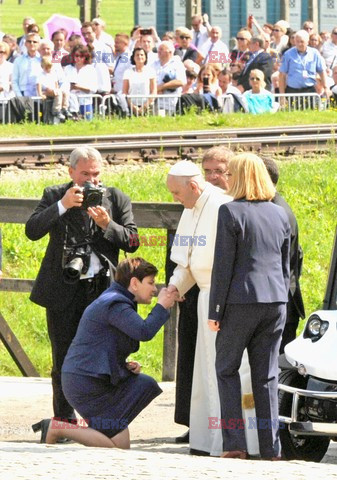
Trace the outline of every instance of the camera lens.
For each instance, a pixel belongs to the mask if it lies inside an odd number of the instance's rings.
[[[68,263],[64,268],[63,273],[65,283],[71,284],[75,283],[79,280],[83,267],[84,263],[82,258],[80,257],[76,257]]]

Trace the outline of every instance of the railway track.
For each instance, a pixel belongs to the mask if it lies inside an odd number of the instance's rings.
[[[152,133],[143,135],[136,134],[130,135],[104,135],[68,137],[12,139],[0,139],[0,167],[6,167],[15,165],[21,168],[40,168],[49,164],[65,164],[68,160],[70,152],[79,145],[90,144],[99,149],[108,164],[121,164],[131,160],[142,162],[158,161],[162,159],[175,160],[183,158],[195,160],[201,156],[203,151],[215,145],[222,144],[238,151],[247,150],[258,152],[275,153],[290,155],[301,153],[323,152],[331,149],[335,141],[337,125],[313,125],[290,127],[272,127],[261,129],[233,129]]]

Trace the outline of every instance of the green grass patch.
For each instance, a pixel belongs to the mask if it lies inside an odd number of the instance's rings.
[[[24,17],[32,16],[40,27],[43,37],[43,32],[42,28],[43,24],[51,15],[56,14],[66,15],[70,17],[79,18],[80,12],[77,0],[43,0],[42,5],[40,0],[24,0],[20,6],[17,0],[4,0],[0,7],[0,23],[2,31],[18,36],[22,36],[22,21]],[[134,0],[105,0],[101,2],[101,17],[106,21],[106,32],[114,35],[119,32],[129,33],[134,24]]]
[[[300,232],[300,242],[304,251],[304,268],[301,282],[307,315],[321,306],[326,285],[331,250],[336,224],[337,172],[337,163],[336,154],[309,158],[279,159],[280,173],[279,190],[291,206],[298,220]],[[45,320],[45,310],[29,302],[28,294],[21,294],[0,292],[1,311],[42,376],[50,375],[51,358]],[[120,168],[110,167],[105,170],[103,178],[105,184],[117,186],[130,196],[134,201],[164,202],[173,200],[164,185],[168,168],[166,164],[155,164]],[[47,243],[47,238],[32,242],[25,238],[23,225],[1,224],[4,250],[3,268],[5,275],[12,278],[35,278]],[[51,168],[42,173],[26,171],[20,178],[14,173],[6,173],[2,176],[0,184],[0,196],[32,197],[41,198],[43,187],[69,180],[65,169],[55,171]],[[161,376],[163,331],[161,331],[151,342],[143,343],[140,350],[134,357],[142,363],[145,372],[160,380]],[[148,247],[142,246],[134,255],[141,255],[159,267],[158,283],[164,282],[165,247]],[[0,375],[18,375],[19,372],[3,346],[0,344]],[[162,230],[141,229],[140,234],[163,234]],[[140,313],[145,317],[149,311],[149,306],[140,306]]]
[[[64,124],[50,125],[27,123],[1,126],[2,136],[10,138],[23,137],[47,137],[122,134],[128,134],[132,133],[143,134],[157,132],[195,130],[196,126],[199,130],[212,129],[237,128],[265,128],[273,126],[289,126],[316,124],[335,124],[336,111],[329,111],[279,112],[273,115],[269,114],[254,115],[238,113],[232,114],[217,114],[205,112],[199,114],[191,112],[184,116],[168,117],[157,117],[129,118],[123,119],[115,117],[104,120],[97,118],[90,122],[73,122],[69,121]]]

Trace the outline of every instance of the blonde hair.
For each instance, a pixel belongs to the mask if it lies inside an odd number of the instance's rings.
[[[258,69],[254,69],[250,72],[249,76],[254,75],[258,77],[261,81],[260,84],[261,88],[265,88],[266,84],[265,81],[265,77],[264,72]]]
[[[6,42],[2,41],[0,43],[0,48],[4,49],[6,58],[8,58],[10,52],[10,48],[8,44]]]
[[[262,159],[253,153],[243,153],[233,157],[229,163],[228,169],[232,176],[232,187],[226,192],[235,199],[244,198],[249,201],[260,200],[266,200],[270,201],[275,195],[276,191],[266,167]]]
[[[42,68],[46,68],[50,69],[52,66],[53,65],[52,60],[50,56],[43,56],[41,60],[41,66]]]

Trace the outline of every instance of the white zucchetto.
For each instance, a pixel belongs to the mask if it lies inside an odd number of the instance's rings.
[[[168,173],[169,175],[178,176],[191,176],[202,175],[202,173],[198,166],[196,164],[189,160],[184,160],[178,162],[171,167]]]

